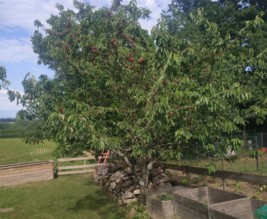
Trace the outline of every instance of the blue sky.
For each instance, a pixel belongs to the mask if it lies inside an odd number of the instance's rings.
[[[11,83],[10,89],[22,92],[23,91],[21,82],[27,73],[29,72],[37,78],[42,74],[47,74],[53,77],[53,72],[51,71],[45,66],[37,64],[37,55],[33,53],[30,39],[34,31],[33,21],[37,19],[45,24],[45,20],[49,18],[51,14],[57,14],[57,11],[55,7],[56,3],[60,3],[66,8],[73,8],[73,0],[0,0],[0,66],[4,66],[7,71],[7,78]],[[145,28],[149,30],[156,24],[162,10],[167,9],[168,4],[170,4],[171,0],[136,0],[139,6],[148,8],[152,11],[150,19],[141,21],[141,25]],[[15,104],[14,102],[10,104],[5,90],[0,90],[0,118],[15,117],[16,113],[22,107]],[[111,4],[111,0],[82,0],[88,2],[93,5],[98,6],[107,6]],[[130,0],[124,0],[124,4]]]

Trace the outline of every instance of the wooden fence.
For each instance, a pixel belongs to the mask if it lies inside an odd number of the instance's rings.
[[[223,188],[225,191],[226,184],[225,180],[228,179],[239,181],[247,182],[253,184],[262,185],[266,185],[267,183],[267,177],[265,176],[249,174],[235,172],[218,170],[217,171],[210,174],[209,173],[207,168],[195,167],[188,166],[182,165],[178,165],[167,163],[163,163],[163,167],[166,169],[176,170],[181,171],[187,174],[189,179],[189,184],[191,180],[191,173],[199,175],[207,175],[209,176],[221,178],[223,183]]]
[[[57,166],[55,167],[57,170],[57,174],[58,176],[65,175],[78,174],[89,173],[93,173],[95,170],[95,166],[99,165],[97,164],[86,164],[86,161],[93,160],[94,160],[94,157],[90,156],[88,157],[84,157],[66,158],[61,158],[57,159]],[[82,161],[83,161],[83,163],[79,162]],[[67,164],[65,163],[68,162]]]
[[[41,181],[50,180],[54,178],[53,167],[53,161],[40,161],[42,162],[21,163],[17,164],[3,165],[0,166],[0,187],[3,186],[10,186],[24,184],[30,182],[36,182]]]

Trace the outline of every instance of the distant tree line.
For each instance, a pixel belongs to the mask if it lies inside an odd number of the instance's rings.
[[[0,123],[7,122],[14,122],[17,120],[14,118],[0,118]]]
[[[1,118],[0,121],[0,138],[28,138],[26,137],[34,133],[36,129],[36,125],[38,122],[39,121],[24,120],[20,119],[17,115],[17,117],[16,119],[10,118]]]

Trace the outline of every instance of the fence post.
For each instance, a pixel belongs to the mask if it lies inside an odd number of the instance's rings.
[[[222,178],[222,181],[223,191],[226,191],[226,185],[227,187],[226,183],[226,179],[224,178]]]
[[[188,185],[191,185],[191,173],[189,172],[187,173]]]

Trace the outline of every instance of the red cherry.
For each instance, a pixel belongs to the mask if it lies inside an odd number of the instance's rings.
[[[64,113],[64,109],[63,108],[59,108],[61,109],[58,109],[58,112],[62,114]]]
[[[99,50],[95,47],[93,46],[92,45],[91,50],[93,53],[97,53],[98,51]]]
[[[139,58],[141,59],[138,59],[138,63],[140,64],[144,62],[145,60],[143,58]]]
[[[134,62],[134,58],[132,57],[128,57],[128,61],[133,62]]]

